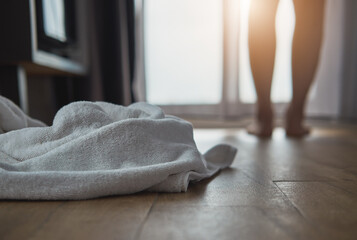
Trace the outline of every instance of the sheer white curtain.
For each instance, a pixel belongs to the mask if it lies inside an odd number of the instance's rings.
[[[307,107],[307,112],[308,116],[317,117],[331,117],[335,118],[340,116],[340,92],[343,74],[343,63],[344,41],[344,21],[345,1],[327,0],[325,12],[324,38],[320,56],[320,62],[316,74],[315,80],[311,90],[310,91],[309,101]]]
[[[237,117],[252,114],[254,110],[255,94],[250,70],[247,37],[248,30],[247,25],[249,4],[249,0],[137,0],[138,52],[138,67],[136,73],[136,92],[139,100],[161,105],[168,114],[183,115]],[[316,76],[316,80],[310,94],[308,106],[308,112],[310,116],[322,116],[337,117],[339,110],[339,80],[341,76],[341,59],[343,36],[343,1],[328,0],[326,8],[325,33],[325,39],[322,48],[320,64]],[[277,49],[272,90],[272,100],[276,103],[276,109],[278,113],[283,111],[286,104],[291,98],[291,45],[295,20],[292,0],[280,0],[276,23],[277,31]]]

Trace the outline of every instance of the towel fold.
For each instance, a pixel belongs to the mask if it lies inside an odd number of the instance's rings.
[[[203,155],[198,150],[194,141],[192,125],[188,122],[173,116],[165,115],[159,107],[144,103],[136,103],[126,107],[103,102],[77,102],[69,104],[58,111],[51,126],[46,126],[42,123],[27,116],[14,104],[6,98],[0,96],[0,143],[0,199],[45,199],[50,200],[63,199],[86,199],[104,196],[127,194],[143,191],[178,192],[186,191],[190,181],[197,181],[211,176],[221,169],[230,166],[236,154],[236,148],[226,145],[217,145]]]

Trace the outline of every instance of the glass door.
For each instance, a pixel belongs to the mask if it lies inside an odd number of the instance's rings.
[[[250,68],[248,44],[248,16],[250,0],[137,0],[141,6],[141,38],[142,56],[141,80],[145,86],[141,88],[143,99],[150,103],[160,105],[169,114],[182,115],[241,116],[252,114],[256,97]],[[338,100],[338,76],[341,59],[325,58],[341,50],[342,34],[332,36],[335,29],[342,29],[342,3],[327,1],[326,19],[325,40],[322,51],[321,65],[318,70],[314,86],[310,93],[308,112],[313,115],[319,114],[332,115],[337,114]],[[291,51],[295,19],[293,0],[280,0],[276,20],[277,48],[271,97],[276,106],[277,112],[282,112],[291,98],[292,93],[291,76]],[[329,106],[321,106],[328,98]],[[328,88],[328,95],[324,94],[323,88]]]

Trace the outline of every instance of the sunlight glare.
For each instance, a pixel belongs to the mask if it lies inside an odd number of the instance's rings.
[[[292,94],[292,86],[291,82],[292,78],[291,73],[291,51],[293,34],[295,22],[295,14],[292,0],[280,0],[276,18],[276,28],[277,42],[273,80],[272,87],[271,98],[273,102],[286,102],[290,101]],[[239,75],[240,79],[239,86],[239,93],[241,101],[245,103],[254,103],[256,100],[256,95],[250,65],[248,43],[248,19],[250,0],[241,0],[241,10],[240,8],[241,20],[240,47]]]
[[[145,62],[147,97],[148,102],[155,104],[167,105],[208,104],[216,104],[221,101],[222,91],[223,59],[223,10],[221,0],[147,0],[144,5],[145,11],[144,18],[145,58]]]

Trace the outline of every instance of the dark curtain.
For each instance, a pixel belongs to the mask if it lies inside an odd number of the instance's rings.
[[[132,86],[135,66],[135,23],[134,0],[105,0],[101,1],[95,0],[89,0],[88,5],[89,51],[90,59],[89,74],[86,80],[88,84],[81,86],[81,90],[87,99],[94,101],[104,101],[124,105],[128,105],[134,101]]]

